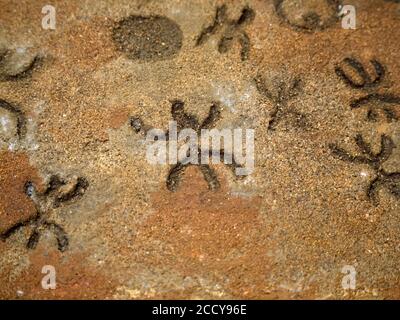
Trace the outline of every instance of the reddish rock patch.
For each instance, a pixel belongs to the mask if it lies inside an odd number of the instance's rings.
[[[4,232],[14,225],[27,220],[35,214],[35,208],[33,203],[24,192],[24,186],[27,181],[31,181],[40,186],[40,181],[41,181],[35,168],[30,165],[28,157],[25,153],[15,153],[2,151],[4,152],[0,152],[0,161],[1,165],[0,170],[0,234]]]
[[[230,196],[226,187],[221,188],[218,192],[208,191],[207,185],[198,169],[194,167],[189,167],[184,174],[182,182],[177,192],[172,193],[165,188],[152,196],[156,213],[150,217],[139,230],[137,240],[143,250],[142,258],[146,264],[168,268],[180,273],[185,276],[210,278],[217,283],[223,283],[224,292],[245,298],[249,298],[262,295],[265,285],[264,280],[268,273],[270,264],[267,258],[266,251],[265,227],[259,215],[260,198],[241,198]],[[226,181],[221,184],[226,186]]]
[[[118,129],[119,128],[128,121],[129,113],[127,109],[125,108],[120,109],[116,108],[112,108],[112,110],[108,113],[112,113],[109,116],[109,124],[110,128],[114,129]]]
[[[112,298],[116,285],[113,280],[108,278],[99,270],[88,263],[84,253],[78,253],[66,255],[56,250],[49,251],[43,246],[39,246],[29,257],[30,263],[29,267],[21,273],[15,281],[9,280],[10,269],[0,271],[0,281],[2,285],[0,289],[0,298],[5,299],[14,299],[18,298],[25,299],[103,299]],[[41,283],[42,279],[47,274],[42,274],[42,268],[46,265],[54,266],[56,273],[56,289],[43,289]]]

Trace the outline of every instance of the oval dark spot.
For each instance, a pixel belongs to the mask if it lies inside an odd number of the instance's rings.
[[[117,46],[118,50],[125,53],[129,59],[150,60],[161,60],[171,58],[179,52],[182,46],[183,35],[179,26],[173,21],[168,18],[159,16],[152,16],[148,17],[140,16],[130,16],[117,23],[113,30],[113,39]]]
[[[338,21],[338,12],[341,1],[339,0],[275,0],[274,3],[276,11],[279,17],[295,29],[301,31],[319,31],[331,26]]]

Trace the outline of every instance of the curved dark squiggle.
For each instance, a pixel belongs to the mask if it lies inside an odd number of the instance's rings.
[[[16,106],[2,99],[0,99],[0,108],[1,108],[8,111],[14,115],[17,119],[17,135],[19,140],[21,140],[25,137],[26,133],[26,120],[24,115],[22,111]]]
[[[25,192],[29,198],[31,198],[35,205],[36,214],[27,220],[16,224],[1,234],[0,235],[0,239],[4,241],[21,228],[32,226],[33,228],[27,241],[26,246],[29,249],[35,249],[40,240],[42,234],[45,230],[49,230],[55,237],[57,241],[58,250],[62,252],[68,249],[69,241],[67,234],[63,228],[63,227],[56,223],[48,220],[49,212],[51,210],[58,207],[61,203],[68,202],[75,200],[82,196],[89,184],[86,178],[78,177],[68,191],[63,192],[61,188],[66,186],[69,182],[56,175],[52,175],[50,178],[46,188],[43,192],[38,192],[35,186],[32,182],[28,181],[25,184]],[[46,206],[47,203],[51,203],[49,207]]]
[[[373,87],[379,84],[383,79],[385,75],[385,70],[382,64],[378,61],[374,59],[369,61],[374,67],[376,75],[373,81],[370,76],[366,71],[363,65],[357,60],[353,58],[346,58],[342,61],[356,71],[358,75],[362,80],[362,82],[358,83],[347,74],[340,66],[336,66],[335,69],[336,74],[342,79],[345,83],[354,88],[366,88]]]

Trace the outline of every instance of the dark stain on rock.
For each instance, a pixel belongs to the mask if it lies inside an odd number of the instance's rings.
[[[179,26],[169,18],[160,16],[130,16],[118,22],[114,28],[112,37],[117,46],[118,50],[125,53],[128,58],[135,60],[142,60],[146,61],[170,59],[174,57],[180,50],[182,46],[183,35]]]

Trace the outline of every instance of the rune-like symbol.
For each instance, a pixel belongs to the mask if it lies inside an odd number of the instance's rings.
[[[374,205],[378,205],[379,203],[378,193],[380,189],[385,189],[388,191],[398,199],[400,199],[400,172],[388,173],[383,167],[383,163],[389,159],[392,154],[395,147],[394,143],[391,138],[385,135],[381,136],[380,150],[378,153],[374,153],[371,148],[370,144],[366,142],[362,136],[359,133],[355,138],[355,142],[361,154],[359,155],[352,155],[347,151],[339,147],[335,144],[330,144],[329,146],[334,156],[344,161],[359,164],[365,164],[371,167],[371,168],[375,173],[375,177],[370,182],[366,192],[368,198],[372,201]]]
[[[360,98],[354,99],[351,101],[350,106],[353,110],[367,105],[367,119],[370,121],[377,121],[379,117],[379,112],[382,111],[387,121],[389,122],[398,120],[399,116],[394,107],[394,105],[400,105],[400,97],[390,93],[382,93],[376,92],[376,88],[382,83],[386,73],[385,69],[379,60],[369,60],[375,71],[375,76],[371,77],[362,64],[357,60],[353,58],[345,58],[343,61],[343,65],[347,65],[348,71],[346,72],[341,66],[336,66],[335,69],[336,74],[348,85],[353,88],[361,90],[369,91],[367,94]]]
[[[241,61],[247,60],[250,50],[250,40],[248,34],[244,31],[244,27],[249,24],[254,20],[255,14],[254,10],[247,6],[242,9],[240,17],[236,20],[229,19],[227,15],[227,5],[222,5],[216,9],[216,12],[214,20],[212,24],[204,28],[196,40],[196,46],[202,45],[213,35],[222,30],[218,45],[218,51],[221,53],[227,53],[232,47],[234,40],[238,41],[241,47]]]
[[[301,79],[297,77],[291,79],[289,84],[282,80],[277,80],[276,88],[269,88],[266,84],[265,80],[262,76],[258,75],[255,79],[256,86],[259,93],[265,98],[273,103],[273,109],[270,115],[271,118],[268,125],[268,130],[273,131],[277,128],[277,126],[285,117],[290,116],[295,123],[297,127],[305,127],[307,124],[306,116],[302,113],[290,107],[290,101],[296,97],[301,92],[302,86]]]
[[[207,154],[205,155],[201,148],[197,147],[197,161],[193,162],[189,162],[178,159],[177,163],[170,168],[168,176],[166,180],[167,189],[173,192],[177,191],[183,174],[189,166],[198,166],[210,190],[215,190],[220,188],[220,183],[214,169],[208,164],[202,163],[201,159],[203,155],[210,157],[218,153],[221,159],[225,159],[226,154],[232,161],[232,163],[223,163],[227,166],[234,172],[236,168],[240,168],[242,166],[236,162],[233,155],[227,154],[222,148],[219,150],[206,150]],[[196,116],[187,113],[184,108],[184,102],[177,100],[172,100],[171,113],[173,119],[177,124],[177,133],[184,129],[192,129],[199,135],[201,135],[201,130],[214,128],[217,122],[221,117],[221,109],[219,103],[213,103],[210,108],[207,116],[201,123]],[[136,133],[142,132],[145,133],[152,129],[152,128],[144,124],[140,118],[136,117],[131,117],[130,124]],[[171,141],[170,133],[168,130],[165,136],[167,141]]]
[[[57,241],[58,250],[62,252],[68,248],[69,242],[68,237],[63,227],[50,219],[53,210],[58,207],[63,203],[70,202],[77,199],[83,195],[88,186],[87,179],[80,177],[76,177],[66,180],[57,175],[52,175],[44,191],[39,191],[33,183],[29,181],[25,183],[25,192],[32,200],[35,204],[36,213],[28,219],[13,226],[0,235],[0,239],[4,240],[8,238],[18,230],[23,227],[31,227],[32,230],[25,246],[29,249],[35,249],[43,232],[48,231],[53,233]]]

